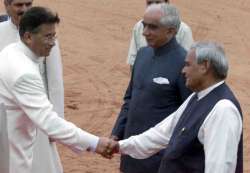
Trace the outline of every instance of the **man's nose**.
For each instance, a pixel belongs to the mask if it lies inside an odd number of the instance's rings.
[[[29,5],[24,4],[21,6],[21,10],[22,12],[26,12],[30,7]]]
[[[49,41],[49,45],[52,47],[55,46],[55,39],[53,39]]]
[[[143,30],[143,35],[145,36],[149,35],[149,31],[148,26],[145,26]]]
[[[185,75],[186,71],[185,65],[182,69],[181,73],[184,75]]]
[[[52,46],[54,46],[57,38],[57,36],[55,35],[47,37],[46,38],[45,40],[47,43],[48,44]]]

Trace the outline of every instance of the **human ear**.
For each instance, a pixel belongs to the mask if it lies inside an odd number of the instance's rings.
[[[32,39],[32,34],[29,32],[25,32],[23,36],[22,37],[23,42],[27,44],[29,47],[31,45]]]

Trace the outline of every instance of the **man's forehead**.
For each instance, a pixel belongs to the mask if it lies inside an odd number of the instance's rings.
[[[45,24],[40,24],[42,25],[38,26],[36,30],[37,30],[37,33],[46,34],[47,33],[56,32],[56,24],[54,23],[43,23]]]
[[[186,59],[186,61],[192,61],[196,59],[196,54],[195,49],[190,49],[187,54]]]
[[[143,23],[150,24],[158,24],[160,19],[160,17],[156,16],[149,15],[145,14],[143,18]]]
[[[148,7],[145,12],[143,19],[146,20],[151,20],[160,21],[158,20],[162,17],[163,13],[160,6],[158,5],[153,5],[149,7]]]
[[[14,4],[19,3],[32,3],[34,1],[32,0],[12,0],[12,3],[16,3]]]
[[[147,3],[160,3],[165,2],[165,0],[147,0]]]

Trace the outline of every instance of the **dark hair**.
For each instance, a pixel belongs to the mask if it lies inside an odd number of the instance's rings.
[[[15,0],[4,0],[4,4],[7,5],[11,5],[11,3]],[[33,0],[32,1],[33,3]]]
[[[14,0],[4,0],[4,4],[6,5],[10,5],[13,1]]]
[[[61,21],[56,13],[54,13],[47,8],[41,7],[32,7],[23,15],[20,21],[19,28],[19,34],[21,38],[22,38],[25,32],[29,32],[34,33],[38,32],[39,28],[42,24],[57,24]]]

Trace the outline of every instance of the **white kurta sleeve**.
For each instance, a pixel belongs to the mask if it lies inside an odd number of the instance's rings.
[[[87,149],[91,149],[95,148],[97,144],[99,139],[95,136],[89,133],[84,131],[77,127],[73,124],[59,117],[56,112],[53,111],[53,107],[46,96],[44,87],[41,79],[38,75],[28,74],[19,78],[12,88],[12,92],[15,99],[17,103],[24,112],[34,124],[46,134],[50,137],[68,146],[73,150],[77,152],[82,151]]]
[[[120,149],[121,154],[125,154],[129,155],[134,158],[139,159],[144,159],[149,157],[156,153],[162,149],[166,148],[167,145],[170,139],[174,125],[174,113],[158,124],[156,126],[141,134],[136,136],[133,136],[127,139],[119,141]]]
[[[139,159],[144,159],[149,157],[156,153],[162,149],[166,148],[168,144],[173,132],[176,125],[179,119],[186,107],[186,106],[192,96],[191,94],[185,101],[177,110],[162,121],[152,128],[139,135],[133,136],[127,139],[119,141],[120,148],[120,152],[123,154],[129,155],[134,158]]]
[[[217,103],[204,122],[200,129],[198,136],[200,140],[204,145],[205,155],[205,173],[234,173],[236,167],[238,146],[240,139],[242,131],[242,120],[239,112],[235,106],[231,101],[227,100],[222,100]]]
[[[136,45],[136,39],[135,41],[136,37],[136,32],[135,28],[136,30],[136,24],[133,29],[132,37],[131,38],[129,48],[127,62],[129,65],[133,65],[136,58],[137,53],[137,49],[138,49]]]

